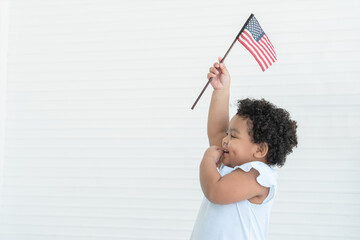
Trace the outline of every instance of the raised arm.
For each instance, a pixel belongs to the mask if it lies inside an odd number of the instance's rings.
[[[218,146],[222,146],[222,140],[225,136],[225,133],[228,127],[229,121],[229,110],[230,80],[230,76],[228,71],[224,63],[220,63],[221,59],[219,56],[219,63],[214,63],[213,67],[210,68],[207,76],[208,78],[212,77],[211,85],[212,85],[214,89],[212,95],[209,111],[208,117],[207,132],[210,146],[214,145]]]

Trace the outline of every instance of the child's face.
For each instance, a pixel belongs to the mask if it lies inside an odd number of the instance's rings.
[[[248,129],[247,120],[237,115],[236,115],[230,120],[229,128],[227,132],[227,136],[222,140],[222,146],[226,149],[223,154],[222,163],[227,166],[233,167],[241,165],[245,163],[250,162],[256,160],[254,155],[258,147],[258,145],[252,142],[250,137],[248,133]]]

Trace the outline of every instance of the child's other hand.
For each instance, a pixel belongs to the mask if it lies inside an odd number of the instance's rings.
[[[223,148],[216,146],[212,146],[208,148],[204,154],[204,159],[211,159],[214,163],[218,163],[218,162],[223,154]]]
[[[219,62],[214,63],[213,65],[214,66],[209,69],[209,74],[208,72],[207,77],[208,79],[212,78],[211,85],[212,85],[214,89],[226,89],[230,87],[230,76],[228,71],[224,63],[220,63],[220,61],[223,59],[220,57],[218,57]]]

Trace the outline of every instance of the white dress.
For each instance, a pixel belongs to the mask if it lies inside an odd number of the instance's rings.
[[[239,168],[244,171],[248,172],[253,168],[257,170],[260,174],[257,178],[257,182],[261,185],[270,188],[268,195],[262,204],[254,204],[246,200],[230,204],[222,205],[215,204],[208,201],[205,196],[200,208],[190,240],[267,240],[269,219],[271,209],[276,191],[277,175],[276,171],[264,163],[263,162],[253,161],[234,168],[223,166],[219,171],[222,177],[223,176]]]

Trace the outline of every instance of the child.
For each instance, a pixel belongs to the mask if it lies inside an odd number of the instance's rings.
[[[229,123],[229,99],[230,77],[228,70],[223,63],[215,63],[210,69],[207,78],[213,77],[211,83],[214,89],[211,100],[209,112],[207,129],[210,146],[206,151],[200,165],[200,179],[201,187],[205,196],[192,232],[191,240],[262,240],[267,239],[270,210],[273,202],[276,191],[277,173],[272,167],[276,165],[280,167],[284,165],[287,155],[292,152],[292,148],[297,145],[296,122],[291,120],[288,112],[264,100],[258,100],[246,99],[238,101],[238,111]],[[218,171],[217,166],[221,166]]]

